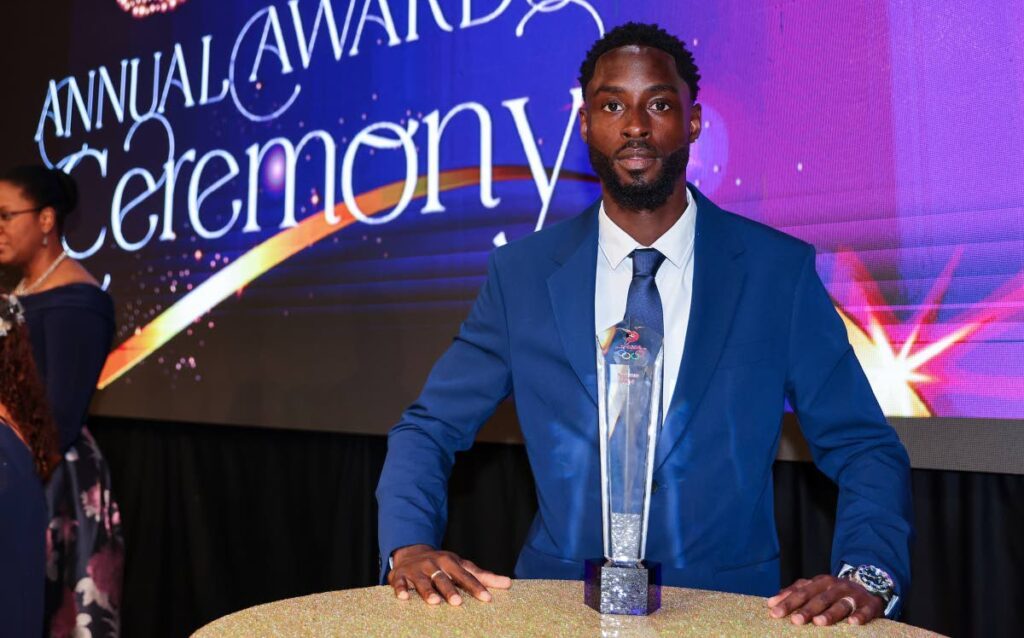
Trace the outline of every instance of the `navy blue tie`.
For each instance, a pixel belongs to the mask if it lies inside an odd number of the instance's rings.
[[[634,250],[631,254],[633,263],[633,277],[628,291],[625,315],[626,320],[655,332],[664,339],[664,327],[662,303],[655,281],[656,274],[666,257],[657,250],[652,248]]]

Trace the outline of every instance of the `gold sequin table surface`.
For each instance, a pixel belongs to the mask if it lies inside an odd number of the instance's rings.
[[[584,605],[582,581],[516,580],[509,591],[493,590],[494,602],[482,603],[466,596],[462,607],[428,606],[417,597],[404,601],[397,600],[389,587],[373,587],[318,594],[261,605],[218,619],[193,634],[197,638],[250,637],[377,636],[395,638],[402,636],[436,636],[440,637],[497,636],[522,637],[542,636],[631,637],[664,636],[736,637],[751,636],[872,636],[917,637],[937,635],[908,625],[879,619],[861,628],[844,623],[828,628],[792,625],[789,621],[770,618],[764,598],[664,586],[661,609],[647,617],[603,616]]]

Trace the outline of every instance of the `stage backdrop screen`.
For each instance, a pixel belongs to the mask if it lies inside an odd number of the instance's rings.
[[[101,414],[199,422],[384,433],[414,397],[476,297],[490,251],[578,213],[600,194],[578,132],[579,64],[594,39],[626,20],[657,22],[686,41],[700,66],[704,132],[693,148],[688,180],[720,205],[815,244],[821,273],[886,414],[959,428],[979,420],[1016,425],[1024,418],[1024,98],[1024,7],[1018,3],[823,2],[774,0],[713,2],[578,0],[190,0],[171,3],[98,0],[76,4],[67,74],[38,80],[36,141],[40,158],[73,174],[81,184],[84,204],[66,239],[67,249],[103,281],[116,301],[118,331],[95,408]]]

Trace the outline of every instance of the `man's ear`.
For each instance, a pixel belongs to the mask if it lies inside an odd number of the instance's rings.
[[[696,102],[691,108],[689,127],[689,134],[688,139],[691,144],[695,142],[700,136],[702,129],[702,105]]]
[[[580,121],[579,128],[580,135],[584,143],[590,144],[588,140],[589,131],[588,112],[585,103],[579,108],[578,112]]]

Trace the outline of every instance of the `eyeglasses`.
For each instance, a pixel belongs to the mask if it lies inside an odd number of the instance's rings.
[[[42,207],[33,208],[17,211],[0,211],[0,224],[6,225],[12,221],[17,216],[40,211]]]

